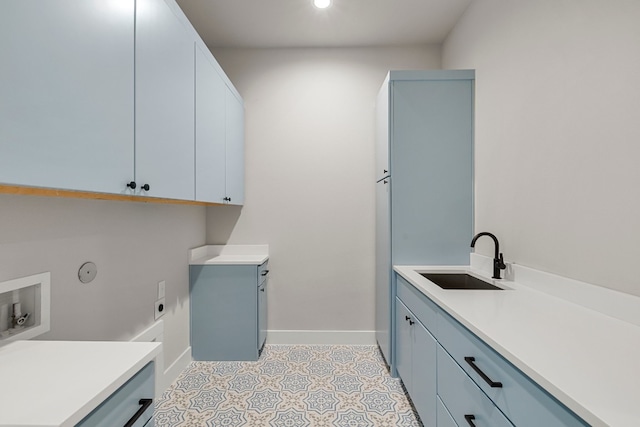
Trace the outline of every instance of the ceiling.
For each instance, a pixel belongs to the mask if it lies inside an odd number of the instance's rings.
[[[209,47],[258,48],[291,47],[342,47],[385,46],[441,43],[468,6],[472,0],[333,0],[330,8],[322,10],[314,7],[311,0],[176,0],[202,38]]]

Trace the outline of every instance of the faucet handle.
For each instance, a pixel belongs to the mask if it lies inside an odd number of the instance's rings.
[[[506,266],[503,259],[503,254],[501,253],[499,254],[499,258],[498,267],[501,269],[506,269]]]

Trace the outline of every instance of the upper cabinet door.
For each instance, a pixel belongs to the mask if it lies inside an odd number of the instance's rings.
[[[377,182],[390,175],[390,169],[389,154],[390,150],[389,139],[389,81],[387,77],[378,94],[376,105],[376,164],[375,177]]]
[[[196,129],[196,201],[223,203],[226,196],[225,183],[225,145],[226,141],[225,128],[225,109],[226,85],[205,53],[200,48],[196,46]]]
[[[226,91],[226,185],[227,203],[241,206],[244,202],[244,108],[243,103],[227,86]]]
[[[392,264],[412,265],[422,263],[434,265],[465,265],[469,263],[469,246],[473,233],[473,80],[449,80],[394,81],[392,91],[392,201],[391,217],[393,234],[402,237],[392,240]]]
[[[188,200],[195,200],[194,131],[194,41],[173,11],[163,0],[136,0],[136,6],[135,135],[135,178],[139,189],[146,184],[150,189],[141,193],[149,196]]]
[[[109,1],[99,0],[60,0],[52,1],[30,0],[4,0],[0,5],[0,122],[0,183],[117,193],[124,191],[127,182],[133,178],[134,100],[132,96],[134,80],[134,0]]]

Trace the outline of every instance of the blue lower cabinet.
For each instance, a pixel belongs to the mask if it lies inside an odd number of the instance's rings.
[[[258,338],[257,345],[258,349],[262,349],[266,341],[267,331],[266,327],[267,323],[267,282],[266,277],[258,288]]]
[[[396,370],[404,385],[410,395],[412,394],[412,349],[411,328],[408,322],[412,314],[400,300],[396,297],[396,322],[395,339],[396,341],[394,358]]]
[[[110,427],[117,426],[140,427],[154,427],[153,417],[154,407],[154,363],[150,362],[142,369],[86,417],[75,426],[82,427]]]
[[[444,405],[457,425],[467,427],[514,427],[494,404],[442,348],[438,345],[438,385],[437,389],[438,395]]]
[[[437,342],[415,314],[406,307],[400,299],[396,298],[396,333],[397,338],[395,358],[397,371],[407,390],[424,427],[436,427],[436,352]]]
[[[266,263],[261,266],[253,265],[190,265],[190,303],[191,343],[193,360],[201,361],[253,361],[257,360],[266,339],[266,277],[261,275],[265,270]]]
[[[437,414],[437,426],[442,427],[513,427],[588,427],[586,423],[498,353],[405,280],[398,276],[397,285],[394,349],[394,366],[425,426],[436,425],[430,414]]]
[[[441,345],[455,361],[478,386],[504,413],[517,427],[584,427],[588,425],[529,378],[502,357],[494,350],[454,319],[443,313],[438,319],[438,339]],[[480,371],[493,382],[500,382],[503,387],[492,387],[487,380],[482,377]]]
[[[437,397],[437,427],[458,427],[448,410],[444,405],[439,397]]]

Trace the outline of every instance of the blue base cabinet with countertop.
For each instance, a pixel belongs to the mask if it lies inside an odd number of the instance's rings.
[[[396,356],[394,365],[425,426],[452,427],[456,426],[497,427],[584,427],[589,425],[581,419],[452,317],[403,278],[396,274],[397,285],[395,335]],[[416,382],[420,381],[420,388],[416,389]],[[426,376],[419,372],[430,372]],[[429,408],[428,412],[420,408]]]
[[[150,362],[92,412],[75,426],[80,427],[109,427],[118,426],[141,427],[154,427],[153,415],[155,406],[153,401],[154,395],[154,362]]]
[[[452,265],[469,264],[469,243],[473,236],[473,116],[474,70],[430,70],[426,71],[390,71],[379,92],[376,107],[376,339],[386,361],[391,365],[394,357],[391,348],[395,305],[392,287],[392,265]]]
[[[257,361],[266,340],[268,261],[260,265],[190,265],[190,276],[191,342],[193,359],[200,361]]]

